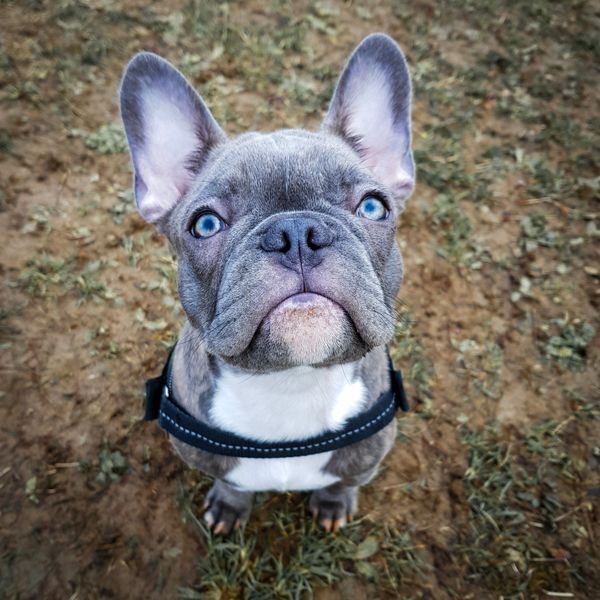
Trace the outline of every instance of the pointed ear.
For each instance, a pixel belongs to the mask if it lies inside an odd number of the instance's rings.
[[[140,53],[133,58],[126,67],[120,89],[120,108],[135,173],[135,196],[139,211],[145,220],[155,223],[168,213],[185,193],[213,147],[225,139],[225,135],[198,94],[194,90],[181,73],[165,60],[151,53]]]
[[[390,189],[397,199],[400,209],[404,208],[405,201],[412,191],[415,183],[415,169],[411,147],[411,82],[405,58],[399,46],[385,34],[372,34],[363,40],[350,57],[336,87],[323,127],[327,130],[341,137],[356,150],[376,177]]]

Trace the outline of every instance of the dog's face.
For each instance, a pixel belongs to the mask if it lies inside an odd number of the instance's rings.
[[[388,342],[393,334],[395,297],[402,278],[402,260],[395,239],[395,221],[414,185],[414,166],[410,145],[410,80],[403,55],[392,39],[380,34],[369,36],[354,52],[340,78],[321,131],[286,130],[268,134],[249,133],[229,141],[194,90],[170,64],[153,54],[139,54],[127,65],[121,89],[121,111],[134,164],[136,200],[142,216],[167,234],[177,254],[180,299],[192,325],[200,331],[207,351],[235,365],[261,372],[301,365],[321,365],[351,361]]]

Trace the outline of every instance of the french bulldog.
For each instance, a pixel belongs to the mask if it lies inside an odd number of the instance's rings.
[[[180,72],[159,56],[145,52],[136,55],[125,68],[120,90],[120,107],[133,165],[135,196],[139,214],[168,238],[178,259],[178,293],[187,318],[172,357],[172,388],[181,405],[197,420],[242,437],[264,442],[298,440],[342,428],[347,420],[370,407],[390,385],[386,348],[394,333],[395,301],[403,276],[403,264],[396,238],[396,221],[416,183],[411,143],[411,81],[401,48],[385,34],[373,34],[364,39],[351,55],[339,79],[323,123],[317,132],[295,129],[227,137],[203,101]],[[254,491],[312,490],[308,507],[324,530],[338,530],[356,513],[359,486],[369,481],[392,446],[396,429],[394,421],[370,437],[337,450],[285,458],[240,458],[204,451],[172,438],[173,446],[184,462],[216,479],[206,498],[204,520],[215,533],[225,533],[247,521]]]

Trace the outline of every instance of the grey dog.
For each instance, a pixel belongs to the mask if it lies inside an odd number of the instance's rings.
[[[411,148],[411,83],[405,59],[398,45],[383,33],[367,36],[351,55],[339,79],[325,119],[317,132],[293,129],[228,138],[187,80],[167,61],[151,53],[139,53],[127,65],[120,90],[121,111],[134,167],[136,204],[142,217],[167,236],[178,259],[178,290],[187,319],[172,358],[172,387],[180,403],[195,419],[239,436],[263,442],[305,439],[325,431],[338,431],[348,419],[369,408],[390,385],[385,347],[394,333],[395,300],[403,277],[403,264],[396,238],[396,221],[414,187],[415,169]],[[357,511],[358,487],[370,480],[394,442],[395,421],[361,441],[333,451],[287,458],[240,458],[206,452],[172,437],[175,449],[187,464],[216,478],[206,500],[205,522],[219,534],[246,522],[255,490],[312,490],[308,508],[325,530],[337,530]]]

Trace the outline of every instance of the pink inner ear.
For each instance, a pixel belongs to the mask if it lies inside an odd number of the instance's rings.
[[[142,118],[144,122],[144,143],[137,151],[136,162],[138,171],[147,189],[143,197],[137,199],[140,212],[145,219],[151,222],[155,222],[167,213],[186,192],[194,177],[187,167],[187,162],[191,156],[202,148],[202,143],[195,133],[193,108],[189,106],[189,100],[176,90],[164,90],[148,89],[143,92]]]
[[[414,187],[414,178],[401,167],[401,159],[394,157],[394,152],[388,150],[377,160],[373,160],[371,156],[366,156],[366,165],[370,168],[377,178],[381,180],[392,192],[399,199],[406,198],[412,191]],[[396,156],[400,155],[399,151]]]
[[[414,185],[414,179],[406,169],[405,158],[410,141],[403,132],[402,127],[395,122],[392,104],[392,92],[389,81],[385,73],[379,65],[370,61],[363,61],[357,65],[346,91],[345,109],[348,115],[348,135],[359,138],[365,162],[374,174],[400,198],[408,196]]]
[[[140,213],[145,220],[151,223],[155,223],[171,209],[183,195],[189,185],[191,178],[190,174],[163,173],[142,154],[139,159],[138,169],[147,189],[143,196],[137,199],[138,206]]]

